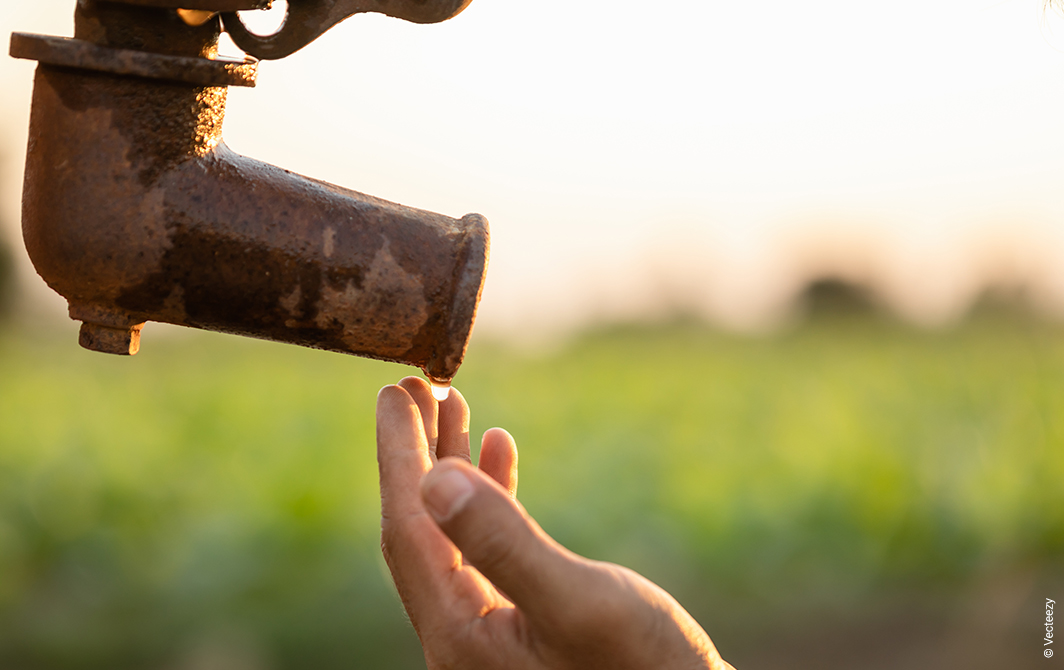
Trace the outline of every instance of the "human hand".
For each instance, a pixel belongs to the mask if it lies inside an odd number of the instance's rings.
[[[377,441],[382,503],[382,549],[404,606],[421,641],[429,670],[650,669],[658,670],[734,669],[722,660],[705,631],[667,592],[629,569],[576,556],[550,538],[516,501],[517,453],[514,440],[504,429],[491,429],[483,435],[479,469],[470,465],[468,405],[454,388],[447,399],[437,404],[427,383],[413,376],[380,391],[377,406]]]

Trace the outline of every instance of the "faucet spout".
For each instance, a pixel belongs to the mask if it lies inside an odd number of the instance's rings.
[[[278,341],[414,365],[438,382],[450,381],[461,364],[479,300],[488,258],[488,227],[484,218],[474,213],[457,219],[400,205],[290,172],[232,152],[221,139],[227,88],[206,78],[199,83],[152,76],[152,70],[117,71],[117,67],[72,67],[57,57],[42,58],[36,74],[23,199],[23,232],[27,250],[41,278],[69,301],[71,318],[83,321],[80,344],[107,353],[136,354],[142,324],[151,320]],[[78,62],[133,63],[133,58],[97,50],[124,51],[85,42],[77,45],[91,55]]]

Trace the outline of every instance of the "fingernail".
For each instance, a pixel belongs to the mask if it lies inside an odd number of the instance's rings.
[[[457,470],[449,470],[431,480],[422,494],[429,512],[439,522],[446,521],[461,510],[474,493],[473,485],[464,474]]]

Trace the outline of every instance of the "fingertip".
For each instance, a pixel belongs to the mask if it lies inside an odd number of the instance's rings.
[[[459,399],[464,403],[464,394],[456,387],[452,385],[450,388],[450,392],[448,396],[448,400],[455,397]]]
[[[407,376],[398,382],[398,386],[406,391],[417,406],[423,422],[423,428],[430,451],[434,456],[437,448],[438,436],[438,405],[432,396],[431,389],[428,383],[419,377],[413,376]]]
[[[515,440],[511,434],[506,429],[499,427],[493,427],[485,431],[483,438],[484,441],[492,441],[506,444],[510,450],[516,454],[517,449]]]
[[[469,410],[468,404],[463,395],[458,389],[452,386],[447,398],[439,402],[441,412],[446,408],[451,416],[462,416],[464,419],[464,423],[468,424]]]
[[[403,432],[412,425],[420,425],[416,402],[405,390],[396,385],[389,385],[382,388],[378,394],[376,410],[376,418],[378,438],[384,435],[393,435],[399,432]]]
[[[431,386],[423,379],[416,376],[406,376],[399,381],[397,385],[405,389],[409,392],[415,392],[428,391],[431,395]]]
[[[516,497],[518,478],[518,455],[516,442],[510,433],[504,429],[496,427],[485,432],[483,436],[479,464],[479,468],[500,485],[512,498]]]
[[[458,457],[470,463],[469,432],[470,411],[464,396],[453,386],[447,399],[439,403],[439,443],[437,454],[441,459],[445,457]]]
[[[492,458],[504,460],[516,467],[518,456],[516,441],[508,431],[498,426],[487,430],[482,436],[481,455],[490,454]]]
[[[405,404],[413,401],[407,391],[396,384],[385,385],[380,389],[377,395],[377,403],[378,411],[385,405],[390,403],[399,402]]]

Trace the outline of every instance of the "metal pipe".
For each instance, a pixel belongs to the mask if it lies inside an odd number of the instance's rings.
[[[186,31],[174,41],[180,48],[156,51],[148,65],[137,65],[140,52],[104,41],[135,33],[107,25],[79,6],[79,32],[96,38],[55,45],[42,38],[15,35],[11,52],[41,59],[35,81],[23,201],[23,231],[27,250],[40,276],[69,302],[71,317],[83,321],[79,342],[90,349],[119,354],[136,354],[142,323],[152,320],[284,342],[415,365],[436,382],[450,381],[462,361],[484,278],[488,249],[487,222],[475,213],[458,219],[410,208],[305,177],[231,152],[221,139],[227,88],[210,78],[240,84],[248,71],[208,62],[198,74],[174,60],[211,52],[217,37],[217,20],[207,29],[167,24],[167,30],[203,31],[193,40]],[[156,12],[162,21],[178,20],[173,11],[137,7],[136,12]]]

